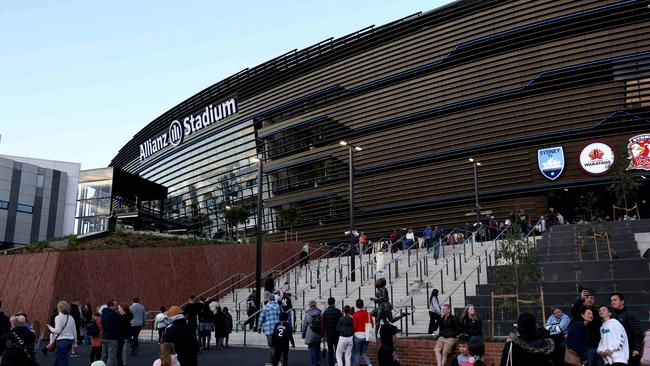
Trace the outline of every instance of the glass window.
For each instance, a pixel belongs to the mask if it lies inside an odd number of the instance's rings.
[[[626,104],[628,108],[645,107],[650,106],[650,78],[642,78],[644,79],[628,80],[626,82]]]
[[[26,205],[22,204],[18,204],[17,207],[17,211],[19,212],[28,213],[32,213],[33,211],[33,206]]]
[[[0,209],[8,209],[8,202],[4,201],[0,201]]]
[[[39,188],[43,188],[44,184],[44,174],[38,174],[37,177],[37,187]]]

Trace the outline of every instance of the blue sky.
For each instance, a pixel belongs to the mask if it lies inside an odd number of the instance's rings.
[[[0,154],[6,154],[78,162],[86,169],[107,166],[116,153],[132,136],[153,119],[202,89],[245,68],[254,66],[296,48],[303,48],[330,37],[339,37],[372,24],[380,25],[416,12],[429,10],[450,2],[445,0],[421,1],[360,0],[356,1],[253,1],[211,2],[123,1],[100,2],[63,0],[58,2],[13,1],[5,3],[0,10],[0,44],[2,48],[0,63]]]

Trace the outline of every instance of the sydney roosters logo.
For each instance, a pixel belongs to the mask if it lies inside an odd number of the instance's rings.
[[[603,158],[604,154],[605,153],[601,150],[597,148],[592,150],[591,150],[588,155],[589,156],[591,160],[599,160]]]

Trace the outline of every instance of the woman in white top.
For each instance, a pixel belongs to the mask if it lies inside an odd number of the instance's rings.
[[[55,355],[56,359],[55,364],[58,366],[69,366],[69,354],[77,337],[75,321],[71,315],[70,317],[70,305],[64,301],[60,301],[57,306],[58,313],[54,321],[55,325],[54,327],[47,325],[56,342],[56,346]],[[74,345],[76,353],[76,344],[75,347]]]
[[[160,352],[160,358],[154,361],[153,366],[180,366],[179,362],[176,355],[174,345],[171,343],[161,343],[159,348]]]
[[[606,305],[599,306],[599,314],[602,320],[602,325],[600,329],[601,336],[599,346],[598,344],[597,352],[601,357],[606,365],[627,365],[629,357],[628,339],[624,328],[618,320],[612,318],[612,309]]]

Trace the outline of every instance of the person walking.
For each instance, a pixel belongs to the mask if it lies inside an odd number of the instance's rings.
[[[368,341],[366,340],[365,325],[370,322],[374,329],[376,325],[373,318],[370,314],[364,307],[364,303],[362,299],[357,299],[355,305],[357,309],[352,316],[354,337],[353,338],[353,344],[352,365],[358,366],[361,358],[368,365],[372,365],[368,354]]]
[[[412,229],[410,228],[409,227],[408,231],[405,236],[406,236],[405,241],[404,250],[411,250],[415,243],[415,235]]]
[[[216,306],[216,311],[214,315],[214,326],[215,332],[216,346],[218,350],[224,350],[224,341],[227,334],[226,322],[226,318],[220,306]]]
[[[233,320],[232,315],[227,307],[224,307],[222,311],[225,317],[226,332],[225,335],[225,343],[224,347],[227,348],[229,347],[229,335],[232,333],[233,329]]]
[[[179,363],[183,366],[198,366],[198,356],[199,348],[196,336],[196,331],[187,322],[184,316],[181,312],[181,308],[177,306],[171,306],[167,312],[167,315],[171,323],[165,331],[163,338],[163,342],[170,343],[174,345]]]
[[[48,325],[50,332],[54,335],[56,342],[56,346],[55,355],[56,359],[55,364],[58,366],[69,366],[69,354],[74,347],[74,353],[76,353],[76,339],[77,341],[76,325],[74,320],[70,313],[71,309],[70,304],[64,301],[60,301],[57,305],[58,314],[54,320],[55,327]]]
[[[247,323],[250,330],[256,329],[257,331],[256,320],[259,316],[254,314],[258,311],[258,307],[256,301],[256,292],[254,289],[245,301],[247,314],[248,318],[246,322],[241,326],[245,327]]]
[[[359,254],[362,255],[366,253],[367,249],[366,244],[367,246],[367,238],[365,232],[361,231],[359,235],[358,241],[360,250]]]
[[[323,334],[322,314],[321,310],[317,308],[317,304],[315,300],[309,300],[309,308],[305,313],[305,315],[302,321],[301,328],[302,337],[310,352],[312,366],[318,366],[320,357],[320,345]]]
[[[438,289],[433,289],[430,296],[429,301],[429,314],[430,320],[428,328],[428,334],[432,334],[435,338],[438,334],[439,323],[441,318],[441,307],[438,298],[439,293]]]
[[[432,245],[432,233],[433,233],[430,225],[428,225],[423,232],[423,237],[425,246],[427,253],[431,251]]]
[[[442,315],[439,328],[439,336],[434,349],[434,353],[436,360],[438,366],[442,366],[446,365],[447,357],[455,348],[457,338],[460,332],[460,326],[458,318],[451,313],[451,308],[449,304],[444,304],[442,307]]]
[[[640,363],[641,354],[643,349],[643,334],[638,317],[632,312],[625,307],[625,299],[623,294],[619,293],[612,293],[610,296],[610,300],[611,306],[614,312],[613,317],[621,323],[625,330],[628,339],[629,357],[628,365],[633,366],[638,366]]]
[[[115,304],[113,300],[109,300],[101,313],[101,323],[103,332],[102,335],[102,351],[101,360],[109,366],[118,366],[117,360],[118,344],[121,335],[121,319],[120,315],[115,308]]]
[[[165,315],[166,309],[164,306],[160,306],[159,313],[155,316],[153,328],[157,330],[158,334],[158,339],[157,344],[161,344],[165,328],[170,324],[168,320],[166,313]]]
[[[82,329],[84,334],[83,343],[85,345],[89,345],[91,342],[90,336],[88,333],[87,328],[92,322],[94,315],[92,307],[90,303],[85,303],[87,304],[82,305],[81,312],[83,321],[82,325]]]
[[[328,349],[328,358],[329,366],[334,366],[338,341],[339,339],[339,334],[337,330],[339,321],[341,319],[342,315],[341,311],[335,307],[335,299],[331,296],[328,300],[328,307],[323,312],[324,334]]]
[[[259,327],[258,331],[262,332],[267,338],[267,344],[269,348],[269,352],[267,360],[267,364],[272,364],[274,357],[274,349],[272,345],[272,338],[275,325],[279,320],[279,317],[282,312],[280,306],[276,303],[274,294],[269,294],[266,305],[262,309],[259,315]]]
[[[121,319],[120,324],[120,333],[121,335],[118,341],[118,350],[117,356],[118,366],[122,366],[126,365],[127,359],[127,347],[125,347],[126,343],[130,337],[130,326],[133,316],[128,305],[118,305],[118,311],[120,315]]]
[[[146,321],[146,311],[145,307],[141,304],[138,296],[133,298],[133,302],[130,308],[133,318],[130,322],[129,341],[131,349],[131,355],[136,356],[139,350],[139,335]]]
[[[199,323],[198,327],[199,335],[199,342],[202,350],[209,350],[210,346],[212,331],[216,330],[215,329],[215,315],[211,309],[211,303],[213,302],[209,301],[204,304],[202,309],[199,315]]]
[[[0,353],[1,365],[6,366],[38,366],[35,360],[34,348],[35,340],[35,335],[29,328],[25,316],[20,315],[10,317],[10,331],[0,337]]]
[[[351,309],[349,305],[344,306],[343,315],[339,319],[337,323],[336,330],[339,336],[336,349],[336,361],[339,366],[351,366],[353,343],[353,338],[354,334],[353,329],[353,320],[351,314]],[[333,363],[329,364],[333,366]],[[328,345],[329,347],[329,340]]]
[[[271,344],[274,350],[273,366],[278,366],[281,359],[283,366],[288,365],[289,342],[295,349],[295,342],[293,336],[293,329],[288,320],[289,318],[287,313],[284,312],[279,315],[279,321],[274,326]]]
[[[593,313],[591,309],[586,307],[582,307],[581,314],[582,321],[574,321],[569,327],[566,345],[567,351],[568,352],[573,354],[579,358],[581,363],[590,365],[588,355],[588,339],[587,326],[593,319]]]
[[[264,284],[265,298],[269,299],[269,295],[273,295],[275,291],[275,284],[274,280],[273,275],[272,273],[269,273],[267,279],[266,279]]]
[[[194,330],[195,336],[197,343],[199,338],[198,333],[198,316],[201,311],[203,306],[194,295],[190,295],[188,301],[185,305],[184,310],[188,326]]]
[[[601,333],[601,337],[597,352],[599,356],[603,359],[605,365],[616,365],[614,366],[628,365],[629,357],[629,352],[628,337],[622,324],[617,320],[613,318],[613,311],[611,307],[606,305],[599,306],[599,315],[603,323],[600,329]]]
[[[299,255],[300,259],[300,266],[301,268],[309,265],[309,245],[307,244],[305,244],[302,249]]]
[[[90,319],[87,329],[90,340],[91,350],[89,360],[91,363],[101,359],[102,347],[102,341],[103,331],[101,323],[101,316],[99,313],[95,313]]]
[[[77,339],[75,341],[77,345],[81,345],[83,342],[83,335],[81,331],[81,326],[83,322],[81,307],[81,302],[79,298],[74,298],[72,303],[70,303],[70,314],[75,321],[77,335]],[[78,357],[79,355],[73,350],[74,353],[71,354],[72,357]]]
[[[531,313],[525,312],[520,315],[517,320],[517,334],[511,334],[502,351],[501,357],[500,366],[520,365],[527,366],[549,366],[554,346],[552,339],[544,339],[544,333],[538,330],[535,317]]]

